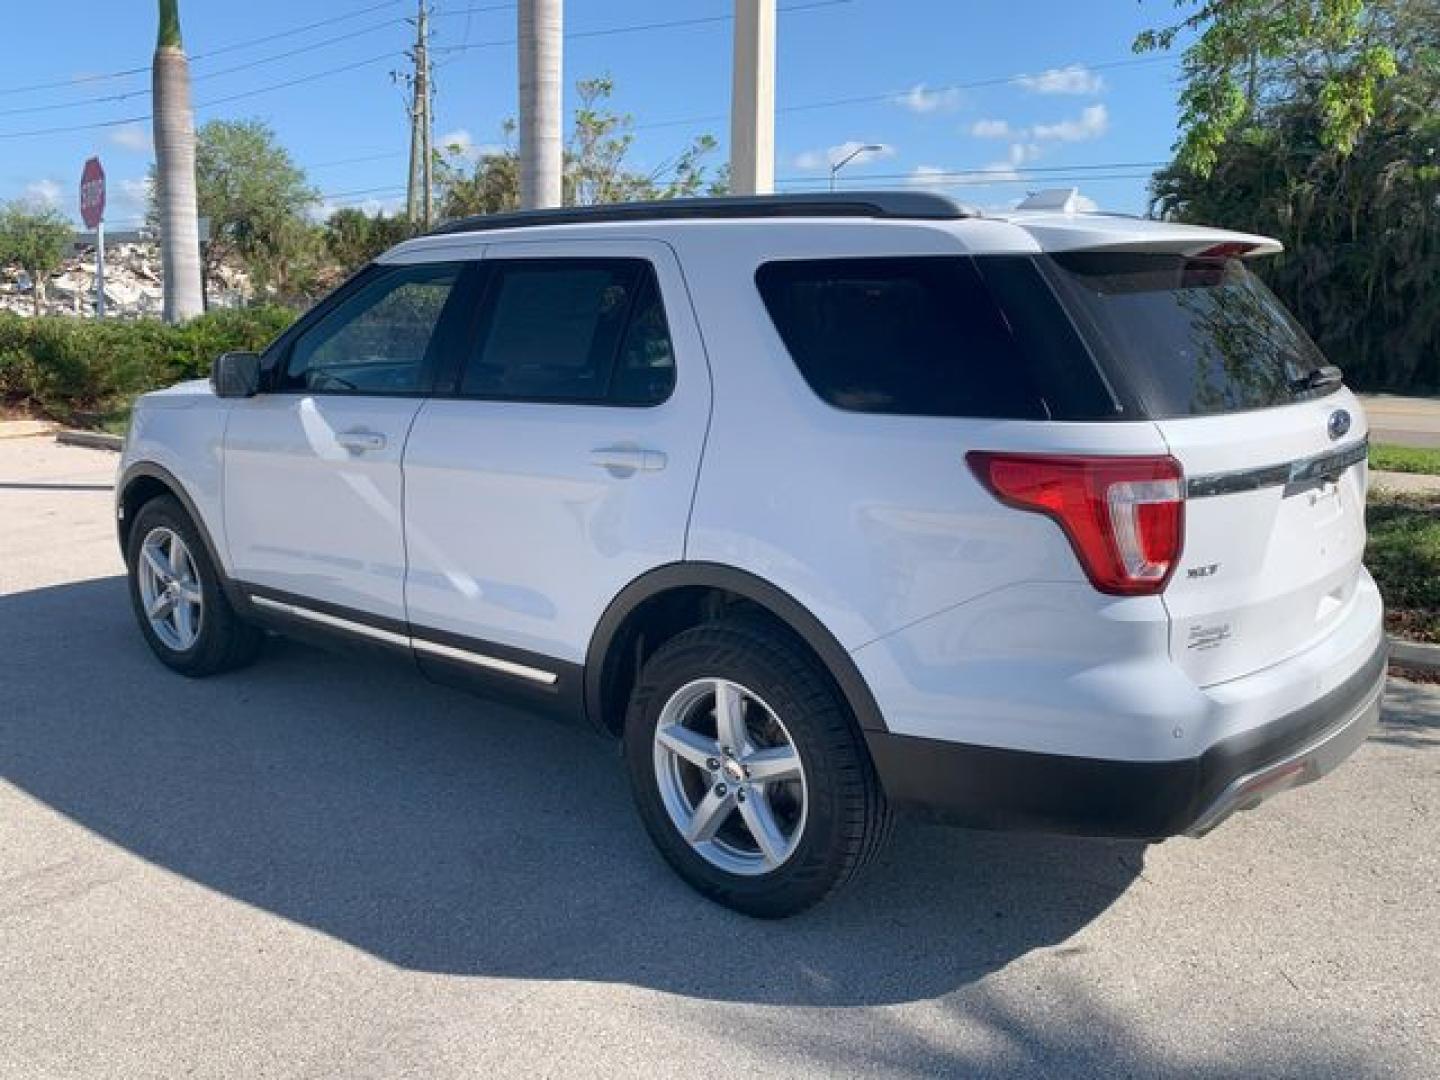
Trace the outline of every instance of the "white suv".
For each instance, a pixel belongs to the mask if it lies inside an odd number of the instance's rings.
[[[1363,566],[1366,430],[1358,403],[1245,261],[1280,249],[1264,237],[1077,211],[1066,197],[1043,196],[1010,215],[978,214],[937,195],[905,192],[700,200],[501,215],[467,220],[394,248],[318,305],[263,353],[222,356],[212,378],[144,396],[136,409],[118,487],[119,528],[141,631],[162,661],[185,675],[211,675],[255,658],[265,627],[400,655],[436,679],[457,680],[579,717],[620,739],[641,817],[665,859],[705,896],[757,916],[789,915],[825,897],[876,852],[895,806],[962,824],[1148,838],[1205,832],[1231,813],[1329,770],[1361,743],[1376,718],[1385,669],[1381,598]]]

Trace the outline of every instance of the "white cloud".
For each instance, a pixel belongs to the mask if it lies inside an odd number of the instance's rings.
[[[458,128],[441,136],[436,144],[444,151],[450,152],[474,162],[490,155],[503,152],[504,148],[496,144],[477,144],[469,130],[462,128]]]
[[[114,145],[125,150],[138,153],[149,152],[152,146],[151,133],[141,124],[129,124],[114,129],[109,136],[109,141]]]
[[[22,197],[23,201],[39,207],[53,209],[60,205],[63,190],[61,184],[55,180],[48,178],[43,178],[31,182],[26,185]]]
[[[1007,139],[1019,136],[1021,132],[1013,128],[1007,120],[986,118],[975,121],[971,126],[969,132],[973,137],[988,139]]]
[[[926,188],[938,188],[946,186],[943,180],[950,171],[938,166],[920,164],[915,167],[909,175],[906,182],[911,186]]]
[[[1037,75],[1021,76],[1016,80],[1020,86],[1033,93],[1045,94],[1090,95],[1100,93],[1104,86],[1102,77],[1082,65],[1075,64],[1060,68],[1051,68]]]
[[[930,90],[923,83],[919,83],[895,99],[900,106],[918,114],[926,114],[945,111],[952,111],[960,107],[963,99],[959,89],[952,87],[944,87]]]
[[[1108,131],[1109,123],[1108,111],[1104,105],[1098,103],[1085,108],[1078,118],[1064,120],[1054,124],[1037,124],[1031,130],[1031,135],[1035,140],[1073,142],[1086,141],[1100,137]]]
[[[861,165],[874,160],[893,157],[897,152],[894,146],[881,143],[867,143],[857,140],[849,140],[824,150],[807,150],[797,155],[793,160],[794,168],[810,171],[827,169],[854,153],[855,157],[848,163],[852,165]],[[879,150],[864,150],[860,148],[869,145],[879,146]]]

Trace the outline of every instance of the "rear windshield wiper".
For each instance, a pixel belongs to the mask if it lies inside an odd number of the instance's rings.
[[[1289,381],[1289,389],[1296,393],[1326,388],[1339,384],[1343,378],[1343,373],[1339,367],[1332,365],[1325,365],[1314,369],[1300,377]]]

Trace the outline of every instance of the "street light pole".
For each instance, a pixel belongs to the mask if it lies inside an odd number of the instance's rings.
[[[884,150],[884,146],[877,144],[865,144],[854,149],[846,157],[830,165],[829,189],[835,191],[837,174],[847,164],[862,153],[871,152],[880,152]]]

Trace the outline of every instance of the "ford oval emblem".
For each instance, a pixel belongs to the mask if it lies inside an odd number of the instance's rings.
[[[1332,412],[1328,420],[1327,428],[1329,436],[1332,440],[1338,440],[1348,433],[1351,427],[1351,417],[1348,411],[1342,409]]]

